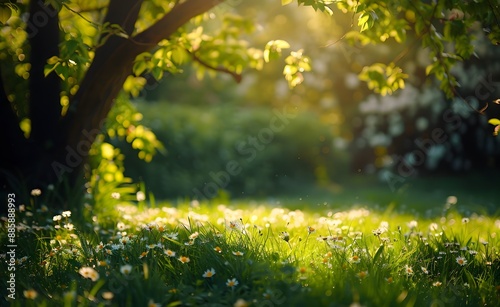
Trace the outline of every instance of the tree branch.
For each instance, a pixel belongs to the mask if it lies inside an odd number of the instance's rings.
[[[149,28],[129,39],[117,36],[110,37],[101,47],[96,49],[96,55],[83,80],[77,93],[73,98],[65,120],[67,125],[67,142],[72,150],[78,149],[81,144],[92,143],[102,128],[103,121],[108,114],[127,77],[131,72],[134,60],[137,55],[154,47],[163,39],[167,39],[192,18],[206,12],[224,0],[187,0],[177,5],[162,18]],[[111,0],[105,22],[120,25],[128,34],[132,32],[137,18],[142,0]]]
[[[185,51],[189,54],[190,54],[193,59],[194,60],[201,65],[211,70],[217,71],[219,72],[226,73],[232,76],[237,83],[241,83],[242,78],[241,74],[231,71],[229,69],[220,66],[218,67],[213,66],[205,62],[200,58],[193,52],[188,51],[190,50],[185,49]]]
[[[97,49],[94,59],[85,76],[81,83],[78,91],[71,101],[68,115],[64,122],[69,125],[76,113],[78,114],[79,103],[93,103],[95,102],[85,101],[84,97],[95,82],[96,78],[103,78],[102,73],[103,68],[109,69],[107,64],[113,56],[121,52],[118,49],[123,48],[124,44],[127,45],[127,39],[117,36],[111,36]],[[108,10],[103,23],[118,24],[129,36],[133,31],[143,0],[111,0],[109,4]],[[120,70],[121,67],[117,67],[112,71]]]
[[[135,56],[140,53],[135,50],[128,39],[115,35],[106,39],[102,46],[96,49],[96,53],[93,61],[80,85],[79,90],[72,99],[65,121],[67,142],[73,149],[84,137],[86,142],[92,143],[97,133],[88,134],[89,131],[96,131],[102,128],[101,125],[111,108],[114,99],[121,89],[126,77],[130,73]],[[133,32],[143,0],[111,0],[103,23],[119,25],[129,36]],[[86,131],[88,136],[83,135]]]
[[[194,17],[206,12],[224,1],[225,0],[188,0],[175,6],[158,21],[147,29],[133,37],[133,41],[138,44],[143,46],[144,50],[145,51],[157,45],[160,41],[169,37],[177,31],[182,26]]]

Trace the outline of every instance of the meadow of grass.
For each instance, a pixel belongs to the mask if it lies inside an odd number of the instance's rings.
[[[113,202],[96,204],[89,198],[74,203],[71,210],[52,212],[47,206],[50,202],[50,193],[34,191],[31,202],[17,207],[16,300],[7,298],[7,254],[2,251],[2,305],[19,306],[425,306],[496,306],[500,298],[499,216],[458,210],[456,196],[450,196],[426,205],[435,209],[432,214],[415,214],[390,205],[374,208],[347,203],[343,206],[326,203],[319,204],[301,199],[301,206],[285,199],[256,201],[235,200],[189,201],[175,203],[147,204],[141,191],[137,196],[139,202],[121,201],[118,193],[113,194]],[[7,247],[6,224],[2,221],[1,248]]]

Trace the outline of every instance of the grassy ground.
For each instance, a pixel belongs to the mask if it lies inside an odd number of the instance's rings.
[[[115,206],[116,201],[91,206],[91,198],[75,205],[71,211],[53,213],[46,209],[48,195],[34,196],[30,205],[19,206],[16,218],[17,247],[15,258],[16,300],[9,300],[1,305],[24,306],[244,306],[471,306],[496,305],[500,297],[500,266],[499,243],[500,219],[485,194],[450,194],[453,189],[462,193],[459,186],[438,186],[436,182],[414,181],[396,192],[385,189],[375,181],[358,185],[355,178],[347,184],[325,188],[307,188],[282,196],[260,200],[235,200],[219,199],[204,203],[193,202],[163,203],[151,208],[144,204],[134,205],[123,202]],[[2,278],[2,299],[7,299],[9,285],[6,278]],[[6,222],[1,235],[1,246],[7,246]],[[6,263],[2,261],[1,271],[8,273]],[[10,254],[4,253],[2,257],[9,261]]]

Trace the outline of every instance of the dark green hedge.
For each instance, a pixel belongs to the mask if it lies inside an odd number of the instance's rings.
[[[232,197],[264,195],[284,192],[306,183],[327,183],[335,175],[341,173],[346,166],[345,154],[334,150],[331,128],[319,122],[318,116],[312,113],[297,113],[290,107],[279,109],[264,108],[212,107],[201,107],[174,105],[166,103],[140,103],[137,108],[144,114],[144,123],[154,131],[167,150],[166,155],[158,154],[149,165],[138,159],[136,153],[125,143],[118,144],[126,156],[125,162],[126,174],[138,181],[144,181],[148,189],[154,193],[157,198],[174,198],[185,197],[202,199],[215,197],[219,189],[230,193]]]

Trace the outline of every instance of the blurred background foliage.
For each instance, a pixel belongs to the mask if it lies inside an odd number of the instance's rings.
[[[282,76],[284,68],[277,63],[268,63],[261,72],[244,71],[242,82],[238,85],[230,74],[204,77],[191,68],[185,66],[183,74],[166,75],[160,80],[150,75],[144,75],[146,83],[144,88],[132,102],[144,116],[144,125],[151,128],[166,149],[145,165],[122,141],[112,138],[110,142],[125,153],[125,174],[142,182],[159,198],[195,197],[195,189],[201,190],[215,180],[209,174],[223,171],[229,161],[237,161],[243,170],[236,176],[232,176],[228,185],[220,188],[236,196],[265,195],[293,189],[303,184],[318,184],[332,188],[354,173],[373,175],[383,181],[391,174],[404,178],[438,173],[446,175],[481,170],[498,170],[500,160],[500,139],[493,136],[493,126],[487,124],[488,118],[498,116],[500,109],[492,104],[486,111],[487,117],[476,112],[498,96],[500,89],[500,50],[487,41],[479,28],[475,33],[476,58],[457,64],[452,72],[461,85],[455,99],[448,99],[440,89],[440,83],[426,75],[426,68],[431,62],[427,49],[414,48],[418,39],[408,36],[405,46],[389,40],[384,45],[370,46],[348,36],[349,32],[357,27],[353,15],[335,11],[332,16],[319,14],[309,7],[298,9],[292,6],[281,6],[280,1],[261,0],[259,5],[238,2],[234,9],[240,14],[257,21],[255,32],[247,37],[253,45],[262,46],[271,39],[282,39],[289,42],[293,49],[302,49],[312,60],[312,72],[306,73],[304,83],[291,91]],[[404,88],[387,97],[374,92],[357,75],[368,73],[362,68],[376,62],[386,63],[395,62],[408,74]],[[298,115],[281,131],[249,162],[237,146],[267,127],[275,111],[285,107],[296,110]],[[411,170],[401,174],[401,164]],[[436,131],[440,132],[441,140],[434,140]]]

